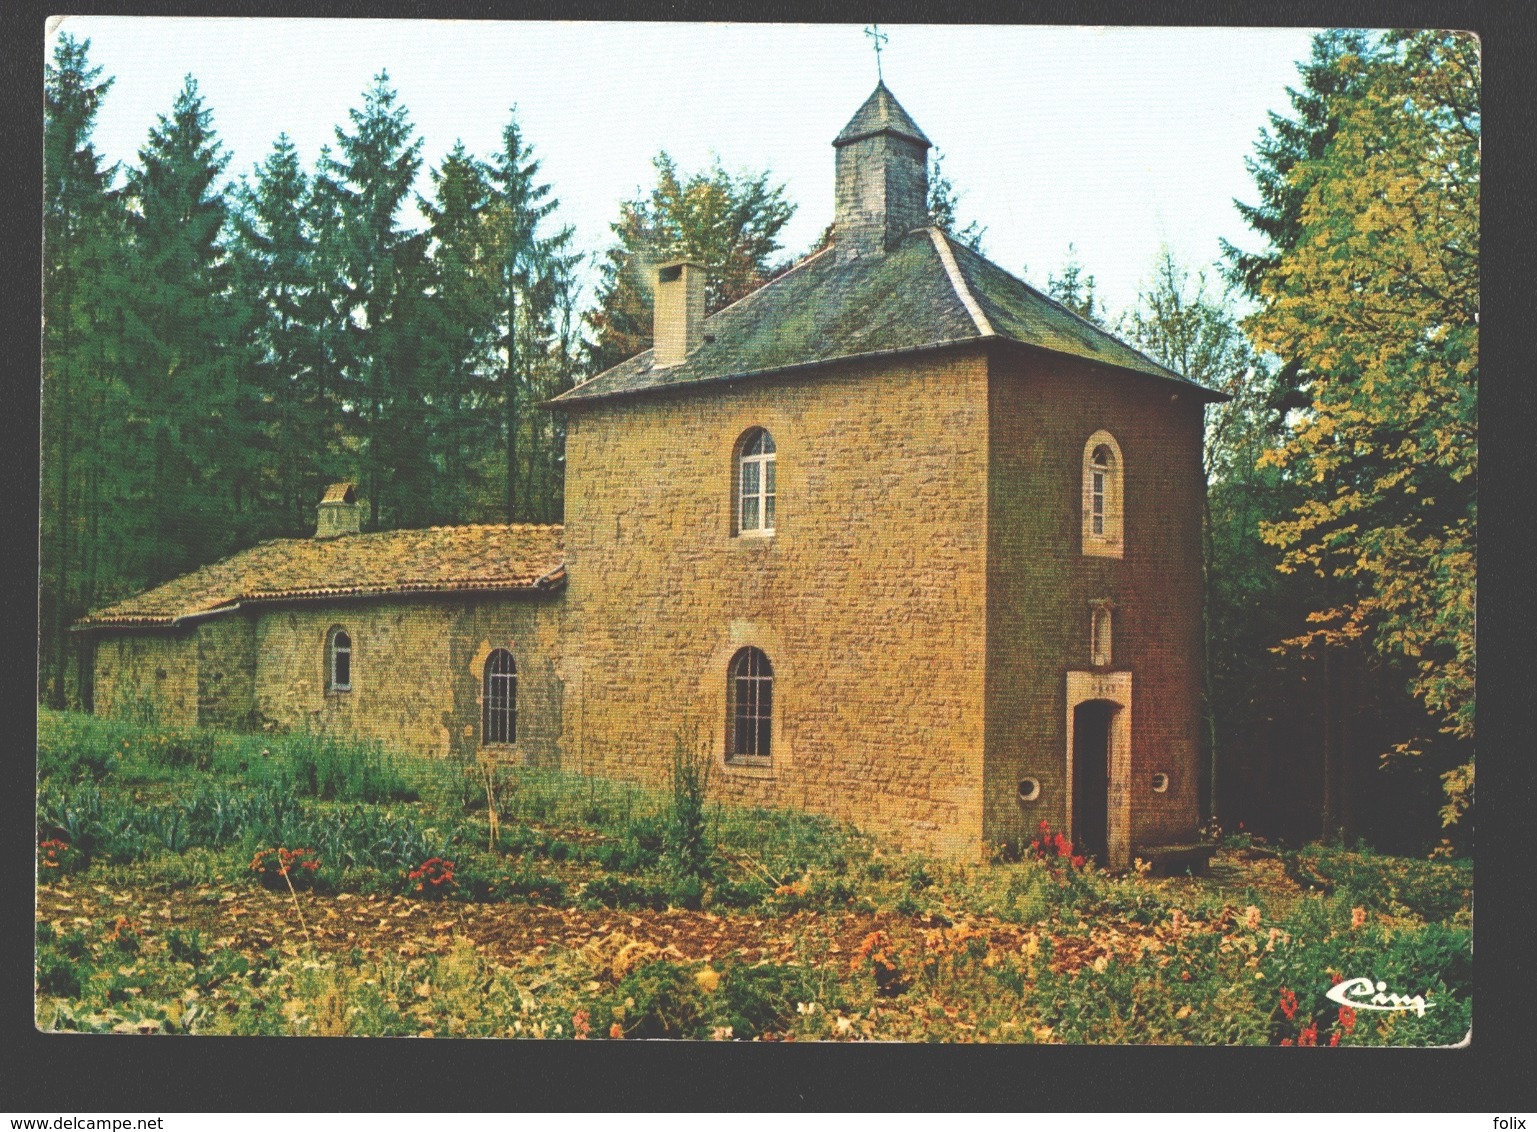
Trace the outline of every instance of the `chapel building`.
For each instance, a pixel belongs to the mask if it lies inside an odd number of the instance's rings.
[[[360,533],[361,506],[349,484],[327,494],[315,539],[274,540],[94,614],[78,627],[95,638],[95,710],[151,705],[169,722],[334,729],[448,757],[491,751],[523,763],[664,786],[679,742],[699,743],[712,761],[712,791],[730,803],[806,809],[840,817],[908,846],[963,858],[1031,837],[1043,820],[1113,867],[1197,841],[1203,656],[1201,547],[1203,406],[1218,397],[1081,319],[929,224],[926,137],[881,83],[836,139],[835,218],[829,245],[742,300],[706,317],[703,266],[683,261],[655,265],[655,346],[551,401],[567,418],[565,523]]]

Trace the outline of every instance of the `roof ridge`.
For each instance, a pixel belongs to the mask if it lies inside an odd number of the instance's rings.
[[[930,225],[926,229],[951,285],[957,296],[965,307],[980,335],[984,337],[996,337],[996,333],[965,281],[955,260],[949,237],[938,226]]]
[[[1141,350],[1122,339],[1119,335],[1078,313],[977,251],[958,244],[966,252],[1008,277],[1041,299],[1065,313],[1092,331],[1107,338],[1168,373],[1177,376],[1182,380],[1203,389],[1207,387],[1151,357]]]

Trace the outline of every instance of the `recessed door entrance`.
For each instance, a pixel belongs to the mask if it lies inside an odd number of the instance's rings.
[[[1072,836],[1075,852],[1097,858],[1102,865],[1107,863],[1109,825],[1110,763],[1110,727],[1116,705],[1105,700],[1090,700],[1074,707],[1073,732]]]

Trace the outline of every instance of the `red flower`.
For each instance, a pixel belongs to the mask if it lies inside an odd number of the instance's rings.
[[[1291,1038],[1283,1038],[1280,1042],[1280,1046],[1291,1046],[1294,1044]]]
[[[1329,1040],[1329,1046],[1334,1047],[1339,1045],[1340,1037],[1340,1033],[1337,1031],[1332,1033]]]
[[[1298,1000],[1295,994],[1287,988],[1283,987],[1280,991],[1280,1007],[1288,1021],[1295,1017],[1298,1007]]]
[[[1299,1035],[1298,1042],[1298,1046],[1316,1046],[1317,1042],[1317,1029],[1316,1024],[1311,1023],[1303,1028]]]
[[[1353,1007],[1345,1006],[1341,1006],[1338,1015],[1340,1026],[1346,1034],[1352,1033],[1356,1022],[1356,1012]]]

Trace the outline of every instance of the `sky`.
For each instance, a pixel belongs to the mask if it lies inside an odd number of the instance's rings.
[[[50,27],[50,40],[64,32],[91,41],[90,59],[115,80],[98,118],[95,143],[108,160],[133,164],[158,116],[168,112],[187,74],[195,77],[230,159],[227,176],[248,175],[286,131],[309,170],[377,73],[386,70],[424,143],[418,192],[430,193],[428,174],[459,139],[481,158],[493,154],[513,107],[582,253],[595,257],[608,245],[619,204],[654,184],[653,156],[665,149],[686,172],[707,167],[716,157],[732,172],[768,170],[799,208],[780,236],[787,253],[809,250],[832,218],[834,153],[830,142],[873,89],[878,74],[870,40],[859,25],[599,23],[71,16]],[[1257,196],[1244,166],[1270,110],[1290,113],[1286,92],[1308,54],[1313,29],[884,25],[880,66],[888,88],[942,153],[944,171],[960,193],[959,217],[985,224],[984,251],[994,262],[1040,287],[1061,268],[1070,243],[1113,314],[1132,306],[1163,245],[1190,269],[1209,268],[1220,258],[1220,237],[1246,247],[1256,242],[1232,205]],[[402,222],[420,226],[413,209]]]

